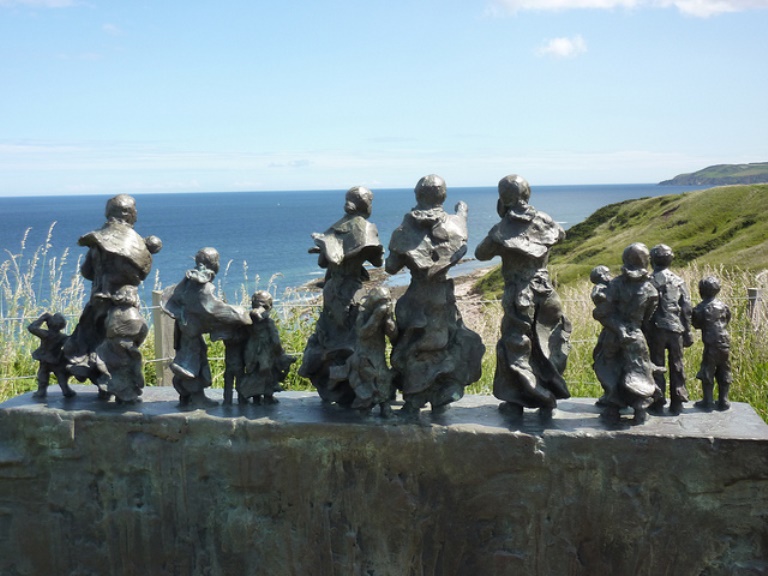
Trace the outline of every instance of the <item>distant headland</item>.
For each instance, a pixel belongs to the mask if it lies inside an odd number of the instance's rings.
[[[714,186],[763,183],[768,183],[768,162],[761,163],[737,164],[723,164],[711,166],[693,173],[681,174],[669,180],[662,181],[658,185],[710,185]]]

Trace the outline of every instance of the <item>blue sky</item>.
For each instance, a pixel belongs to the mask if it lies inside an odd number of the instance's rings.
[[[440,173],[450,186],[493,186],[505,173],[522,173],[533,185],[654,182],[717,163],[768,162],[768,0],[319,0],[303,2],[220,0],[216,2],[61,0],[0,0],[0,195],[324,189],[344,189],[360,183],[374,188],[411,187],[423,174]]]

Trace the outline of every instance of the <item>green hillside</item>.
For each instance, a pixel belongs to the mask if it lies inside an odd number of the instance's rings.
[[[768,162],[763,163],[739,164],[724,164],[711,166],[693,173],[679,175],[672,179],[661,182],[660,185],[708,185],[717,186],[743,184],[768,183]]]
[[[649,248],[658,243],[670,244],[676,254],[675,266],[694,261],[700,263],[747,269],[768,269],[768,184],[752,185],[722,187],[688,193],[626,201],[601,208],[584,221],[570,228],[564,241],[553,248],[550,261],[550,271],[560,285],[588,277],[591,268],[604,263],[617,272],[621,265],[621,255],[625,247],[634,242],[644,242]],[[499,295],[503,285],[498,268],[478,282],[477,290],[489,294]]]

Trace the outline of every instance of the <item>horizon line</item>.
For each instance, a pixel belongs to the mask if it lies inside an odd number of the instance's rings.
[[[120,194],[127,194],[133,196],[188,194],[234,194],[310,192],[345,192],[352,187],[344,188],[330,187],[326,188],[296,189],[292,188],[278,189],[228,190],[178,190],[174,191],[168,190],[161,191],[157,190],[142,192],[63,192],[20,194],[6,194],[0,193],[0,198],[40,198],[90,196],[96,197],[105,196],[114,196]],[[613,186],[661,186],[661,182],[614,182],[610,183],[547,184],[532,184],[531,189],[543,187]],[[399,186],[377,187],[365,186],[373,191],[404,190],[414,189],[412,185],[407,186]],[[496,188],[497,184],[491,185],[469,185],[447,186],[448,190],[475,188]]]

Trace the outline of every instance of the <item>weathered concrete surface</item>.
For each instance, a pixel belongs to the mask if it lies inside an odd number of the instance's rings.
[[[532,412],[519,429],[511,429],[500,416],[495,398],[466,397],[440,418],[424,413],[417,423],[369,421],[322,403],[315,394],[283,393],[280,405],[179,412],[172,388],[147,388],[143,405],[131,408],[98,402],[94,388],[79,386],[77,398],[67,402],[52,388],[46,401],[37,402],[28,394],[0,405],[0,575],[214,575],[223,574],[314,575],[697,575],[768,574],[768,427],[743,403],[726,413],[688,412],[679,417],[652,417],[645,426],[608,430],[599,420],[592,399],[561,401],[553,422],[545,427]]]

